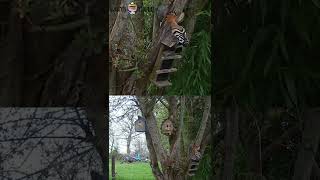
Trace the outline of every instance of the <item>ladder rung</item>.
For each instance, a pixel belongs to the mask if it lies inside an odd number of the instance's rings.
[[[171,50],[166,50],[162,52],[162,55],[165,56],[175,55],[176,54],[175,51]]]
[[[196,158],[198,157],[192,157],[191,160],[191,162],[195,162],[195,163],[200,161],[201,160]]]
[[[162,87],[170,86],[173,84],[171,83],[167,80],[164,81],[153,81],[153,82],[156,86],[161,88]]]
[[[177,54],[175,55],[170,55],[161,57],[161,60],[166,60],[177,59],[181,59],[182,57],[182,55]]]
[[[199,162],[191,162],[190,165],[199,165]]]
[[[176,68],[172,68],[170,69],[161,69],[156,71],[156,75],[157,74],[170,73],[175,72],[178,70]]]

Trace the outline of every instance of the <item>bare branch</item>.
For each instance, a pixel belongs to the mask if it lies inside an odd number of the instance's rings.
[[[35,136],[31,136],[31,137],[18,138],[14,138],[2,140],[0,140],[0,142],[4,142],[17,141],[23,141],[31,139],[70,139],[83,140],[87,139],[85,137],[81,137],[69,136],[70,137],[66,136],[37,136],[39,137]]]

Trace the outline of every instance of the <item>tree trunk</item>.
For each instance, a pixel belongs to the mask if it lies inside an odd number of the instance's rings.
[[[68,22],[63,19],[56,19],[53,21],[62,21],[60,25],[55,22],[51,22],[40,27],[37,23],[46,18],[48,15],[47,5],[41,4],[36,5],[30,9],[30,14],[23,16],[18,11],[18,1],[13,1],[10,14],[8,35],[7,42],[7,47],[1,48],[0,55],[4,57],[0,64],[0,85],[0,105],[6,106],[84,106],[83,98],[85,86],[85,79],[90,65],[90,61],[102,61],[98,68],[94,70],[97,73],[101,73],[102,77],[99,77],[100,83],[107,82],[106,75],[103,73],[107,71],[107,66],[104,55],[103,59],[100,58],[104,52],[92,52],[98,49],[104,50],[104,44],[97,44],[94,48],[80,42],[89,40],[93,42],[100,41],[104,38],[105,34],[101,35],[101,30],[105,31],[104,22],[106,22],[104,18],[106,2],[100,1],[95,1],[89,8],[90,13],[87,18],[79,19],[72,17],[68,17]],[[90,37],[88,31],[90,28],[94,30]],[[46,12],[35,15],[37,11]],[[85,14],[77,14],[82,17]],[[95,6],[99,3],[99,7]],[[81,37],[79,31],[81,31]],[[91,38],[96,37],[96,39]]]
[[[86,86],[84,93],[85,98],[85,102],[88,120],[92,123],[94,132],[96,138],[94,144],[101,158],[102,170],[104,178],[108,177],[109,168],[108,147],[108,137],[107,139],[108,131],[108,119],[105,115],[107,110],[106,105],[106,99],[108,90],[107,79],[107,70],[108,70],[106,62],[105,51],[106,48],[104,42],[101,46],[101,52],[94,55],[89,59],[87,63]],[[90,18],[91,26],[92,30],[97,32],[97,39],[104,39],[105,35],[105,29],[103,25],[106,20],[107,16],[105,16],[105,7],[107,6],[106,1],[102,0],[98,0],[90,7]]]
[[[115,162],[116,160],[115,155],[112,155],[112,179],[115,179],[116,174],[115,167]]]
[[[317,153],[319,144],[320,133],[319,128],[320,130],[320,111],[310,110],[308,111],[307,111],[304,117],[304,125],[301,145],[300,149],[298,153],[297,159],[295,163],[295,169],[294,173],[293,180],[310,180],[310,178],[312,170],[314,163],[315,154]]]
[[[17,1],[13,1],[11,4],[10,10],[8,26],[8,32],[7,41],[8,45],[2,49],[2,59],[0,63],[1,68],[0,79],[1,86],[0,91],[0,106],[21,106],[22,92],[21,86],[23,81],[23,76],[22,78],[25,63],[23,53],[24,55],[23,26],[23,19],[19,17],[19,13],[17,9],[18,5]]]
[[[116,18],[109,36],[109,51],[111,56],[109,57],[112,63],[109,72],[110,77],[109,82],[109,92],[115,94],[127,94],[125,95],[136,94],[139,89],[135,88],[136,84],[136,77],[134,73],[138,65],[138,62],[141,62],[142,58],[140,55],[143,48],[143,41],[144,19],[144,15],[143,11],[138,11],[134,16],[128,15],[128,11],[119,11]],[[127,1],[121,0],[120,7],[127,7],[128,3]],[[138,7],[142,7],[143,3],[143,0],[134,1]]]
[[[149,78],[150,74],[152,71],[155,61],[155,57],[161,46],[160,40],[160,36],[168,27],[158,29],[159,22],[155,13],[153,18],[152,45],[148,53],[146,62],[141,62],[142,57],[137,54],[135,45],[137,45],[141,48],[143,46],[137,42],[143,42],[143,20],[144,14],[138,12],[130,23],[127,13],[121,13],[119,12],[109,37],[110,51],[111,57],[113,64],[113,69],[109,71],[111,77],[116,78],[116,80],[109,79],[110,85],[109,93],[110,92],[117,94],[126,94],[145,95],[147,92],[147,88],[150,83]],[[204,5],[204,4],[209,1],[193,0],[189,8],[194,10],[190,14],[191,21],[188,20],[187,27],[192,29],[188,30],[186,31],[191,33],[187,36],[191,37],[195,23],[195,19],[193,17]],[[178,16],[188,3],[188,0],[178,0],[174,1],[167,1],[172,3],[168,12],[176,12]],[[128,36],[127,34],[135,30],[137,30],[138,39],[134,36]],[[134,72],[137,69],[141,76],[139,78]],[[123,0],[120,6],[125,6],[126,4]],[[135,55],[137,59],[133,59],[129,55]],[[143,4],[140,0],[135,2],[138,4]],[[131,24],[136,24],[133,30],[132,29]],[[126,32],[129,28],[130,32]],[[126,67],[122,64],[127,64]],[[116,86],[116,91],[113,90]],[[135,63],[138,65],[134,67]],[[130,52],[126,54],[125,52]]]
[[[185,28],[189,39],[191,39],[191,36],[194,30],[195,25],[197,16],[196,14],[199,13],[208,2],[208,0],[189,0],[188,6],[188,10],[185,12],[186,16],[186,21],[184,23],[186,28]]]
[[[225,143],[225,152],[224,165],[223,176],[222,180],[234,180],[234,169],[235,153],[238,137],[238,130],[239,112],[237,108],[236,109],[232,108],[233,109],[227,109],[226,112],[226,124]]]
[[[163,175],[161,171],[160,170],[159,166],[158,161],[155,150],[154,149],[152,143],[153,145],[152,140],[150,134],[147,130],[146,132],[146,138],[147,146],[149,151],[150,161],[150,165],[152,169],[152,172],[154,176],[156,179],[157,180],[163,180]]]
[[[131,134],[130,134],[127,139],[127,153],[129,156],[131,152],[130,149],[131,141],[132,139]]]
[[[181,110],[178,117],[173,120],[177,128],[175,139],[171,139],[169,151],[166,150],[161,143],[160,138],[159,128],[157,126],[157,122],[156,118],[153,113],[153,109],[156,102],[156,98],[137,97],[142,114],[146,119],[147,127],[146,136],[147,144],[149,151],[152,171],[154,176],[157,180],[183,180],[188,178],[187,173],[189,171],[188,166],[191,161],[191,157],[197,156],[195,151],[190,151],[189,154],[184,153],[184,148],[182,132],[185,112],[188,110],[185,105],[186,102],[185,97],[181,97],[180,106]],[[197,132],[197,137],[192,139],[194,143],[201,147],[200,152],[201,153],[200,158],[204,152],[207,145],[210,141],[210,136],[206,135],[210,133],[211,126],[211,122],[208,118],[211,116],[210,112],[210,108],[211,104],[210,97],[207,97],[203,108],[200,109],[202,113],[202,119],[200,127]],[[177,103],[175,97],[168,98],[169,104],[168,108],[171,116],[178,116],[177,110],[174,108],[177,108]],[[161,164],[161,170],[160,170],[158,162]],[[190,143],[185,146],[189,147]],[[179,118],[179,122],[177,121]]]
[[[106,107],[107,87],[106,83],[100,83],[102,82],[107,82],[103,80],[107,76],[105,71],[98,71],[104,68],[104,55],[99,58],[93,58],[89,63],[89,66],[87,78],[87,84],[85,94],[86,109],[87,115],[88,120],[92,123],[96,138],[94,144],[101,158],[102,166],[102,170],[105,176],[109,175],[108,174],[108,165],[109,161],[108,156],[108,139],[107,141],[108,123],[107,119],[105,116],[106,111]],[[103,77],[100,73],[106,75]],[[97,61],[92,60],[94,59]]]
[[[312,169],[311,179],[309,180],[319,180],[320,178],[320,169],[316,161],[314,160],[313,166]]]

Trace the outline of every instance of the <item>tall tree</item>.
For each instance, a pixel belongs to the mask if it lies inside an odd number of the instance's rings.
[[[233,163],[233,168],[236,178],[271,179],[302,179],[311,177],[317,180],[316,172],[310,172],[317,169],[319,160],[316,149],[318,145],[317,140],[318,135],[314,134],[315,139],[305,138],[311,136],[303,130],[308,129],[312,120],[319,113],[314,113],[311,118],[308,114],[311,110],[319,107],[319,73],[316,69],[320,66],[319,61],[312,60],[319,57],[317,50],[319,42],[320,23],[318,18],[319,4],[314,1],[291,1],[287,0],[281,1],[218,1],[214,1],[214,34],[215,38],[214,59],[214,97],[217,107],[225,111],[236,105],[240,113],[239,124],[239,142],[236,153],[236,159]],[[301,148],[306,142],[315,152],[315,164],[310,163],[312,158],[309,153]],[[307,166],[302,169],[298,170],[302,162],[301,159],[306,159]],[[227,127],[228,118],[220,118],[225,128]],[[224,153],[225,159],[234,152]],[[222,176],[228,176],[228,171]],[[308,158],[303,158],[304,154]]]
[[[116,18],[111,16],[112,26],[109,35],[110,52],[109,63],[111,65],[109,73],[109,90],[110,94],[129,94],[142,95],[147,94],[150,83],[150,79],[149,78],[155,64],[157,54],[161,46],[161,41],[166,38],[168,38],[167,30],[170,28],[168,24],[163,22],[161,27],[160,22],[164,19],[164,15],[169,12],[175,12],[178,16],[188,7],[185,13],[186,15],[183,22],[189,37],[190,38],[193,32],[198,14],[206,4],[209,1],[197,0],[188,1],[186,0],[179,0],[171,1],[167,0],[159,2],[159,1],[140,0],[135,2],[138,6],[138,12],[134,15],[130,15],[125,11],[118,11]],[[129,1],[121,0],[121,3],[116,5],[111,9],[127,8]],[[115,16],[114,12],[110,13]],[[208,59],[203,60],[208,62]],[[207,65],[205,68],[209,68]]]
[[[100,172],[105,172],[104,157],[101,153],[101,149],[100,138],[92,121],[89,121],[83,108],[0,108],[0,157],[1,161],[0,166],[0,175],[1,179],[76,179],[83,177],[90,179],[90,171],[97,173],[106,179],[107,176]]]
[[[147,126],[146,137],[148,148],[150,155],[152,171],[156,179],[162,180],[185,179],[188,175],[192,176],[192,172],[198,164],[194,166],[194,163],[200,160],[209,142],[207,138],[210,137],[210,133],[204,133],[210,131],[211,107],[211,98],[209,97],[195,99],[183,97],[169,97],[167,101],[168,101],[169,118],[163,122],[160,128],[157,126],[157,118],[154,113],[157,101],[157,97],[137,97],[137,104],[140,108],[143,115],[146,119]],[[183,134],[184,121],[192,116],[185,117],[185,115],[188,110],[186,104],[193,102],[194,101],[199,101],[203,102],[201,117],[196,117],[196,115],[192,118],[196,118],[201,122],[196,134],[192,139],[191,143],[187,145],[183,143],[185,138]],[[167,150],[160,141],[160,129],[163,134],[166,129],[168,120],[172,123],[174,128],[170,131],[172,133],[167,134],[169,141],[169,147]],[[162,166],[160,171],[158,163]],[[186,149],[189,151],[182,151]]]
[[[0,2],[2,15],[1,21],[2,27],[1,37],[3,46],[0,47],[0,55],[3,60],[0,64],[2,73],[0,80],[1,85],[0,92],[0,105],[6,106],[84,106],[86,97],[91,88],[95,91],[95,95],[105,98],[107,90],[107,65],[105,60],[106,38],[105,26],[106,18],[106,1],[99,0],[95,1],[54,0],[49,3],[44,1],[25,1],[15,0],[13,1],[4,1]]]

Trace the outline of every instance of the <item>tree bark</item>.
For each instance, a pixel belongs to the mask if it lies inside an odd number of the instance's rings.
[[[88,120],[92,123],[96,138],[94,144],[101,158],[103,176],[106,178],[109,176],[108,171],[109,173],[108,142],[108,121],[109,117],[107,116],[106,99],[108,90],[107,77],[107,67],[105,54],[106,46],[105,42],[99,46],[101,47],[101,52],[95,53],[92,57],[88,59],[87,66],[86,83],[86,87],[84,92],[85,96],[85,102]],[[104,25],[107,20],[107,15],[105,11],[105,7],[107,7],[106,1],[102,0],[97,0],[90,8],[90,24],[91,30],[96,32],[97,39],[105,39],[105,27]]]
[[[320,115],[320,111],[314,110],[308,110],[305,115],[304,118],[304,125],[301,145],[295,164],[295,168],[294,173],[293,180],[310,180],[311,173],[313,168],[315,155],[318,150],[320,134],[320,119],[319,121]]]
[[[211,113],[211,98],[209,95],[207,98],[206,96],[206,101],[205,103],[203,115],[200,127],[198,131],[197,137],[195,141],[195,144],[200,145],[202,140],[203,140],[204,133],[206,128],[208,124],[209,117]]]
[[[24,53],[23,28],[22,23],[23,25],[23,19],[19,17],[18,6],[17,1],[13,1],[11,4],[10,10],[8,26],[8,36],[7,40],[8,46],[2,50],[5,55],[0,63],[1,67],[0,80],[2,80],[1,84],[0,93],[0,102],[1,106],[21,106],[22,94],[22,77],[24,68],[24,64],[25,64],[23,55]]]
[[[191,39],[191,36],[194,30],[195,25],[197,18],[197,13],[199,13],[208,2],[208,0],[189,0],[189,3],[187,5],[188,9],[189,10],[184,13],[188,16],[185,17],[186,21],[184,23],[186,27],[186,29],[185,27],[189,39]]]
[[[177,131],[178,132],[180,128],[178,124],[176,123],[178,123],[177,118],[177,101],[176,97],[172,96],[171,96],[167,99],[169,103],[169,117],[170,117],[173,124],[176,129],[175,133],[173,134],[169,137],[170,150],[171,152],[176,141],[178,136],[178,135]]]
[[[238,126],[239,116],[239,112],[237,108],[233,108],[231,109],[227,109],[226,112],[226,124],[225,143],[225,152],[224,165],[223,176],[222,180],[233,180],[234,178],[234,167],[235,149],[237,144],[238,134]]]
[[[309,180],[316,180],[320,179],[320,169],[316,161],[315,162],[315,158],[314,161],[312,169],[311,179]]]
[[[153,99],[150,101],[149,102],[147,97],[138,97],[139,105],[140,103],[142,113],[145,118],[146,116],[146,120],[147,130],[149,132],[152,142],[152,144],[158,160],[159,161],[161,162],[161,166],[164,167],[164,164],[167,159],[167,154],[161,144],[160,138],[160,134],[159,129],[157,126],[157,122],[155,117],[153,113],[153,107],[155,103],[155,100]]]
[[[106,99],[107,87],[106,83],[100,83],[103,82],[107,82],[103,80],[107,75],[101,77],[100,73],[108,73],[105,71],[98,71],[105,66],[104,61],[104,56],[100,56],[100,58],[92,58],[97,61],[90,61],[90,69],[88,69],[87,83],[85,96],[87,117],[90,122],[92,123],[95,134],[96,139],[94,144],[101,158],[103,175],[104,174],[107,178],[108,174],[108,166],[109,162],[108,155],[108,139],[107,141],[108,123],[106,116],[105,118],[106,110]]]
[[[150,165],[152,169],[152,172],[154,176],[156,179],[157,180],[163,180],[163,175],[161,171],[160,170],[159,166],[158,161],[155,150],[154,150],[152,141],[150,133],[147,130],[146,132],[146,136],[147,146],[149,151],[150,161]]]
[[[109,51],[110,55],[111,65],[109,72],[110,78],[110,85],[109,92],[116,94],[124,94],[128,95],[132,94],[139,94],[135,92],[140,89],[135,88],[137,76],[133,75],[138,65],[138,63],[142,61],[141,52],[140,52],[143,48],[143,41],[144,19],[144,15],[143,11],[137,11],[134,16],[128,15],[128,12],[122,10],[117,13],[117,17],[110,33],[109,38]],[[119,6],[122,7],[127,7],[128,3],[124,0],[122,0]],[[135,1],[135,2],[139,8],[144,4],[142,0]]]
[[[109,82],[113,82],[112,85],[117,87],[115,94],[126,94],[145,95],[147,92],[147,88],[150,83],[149,81],[149,77],[155,62],[155,57],[158,53],[161,44],[159,40],[163,38],[161,35],[164,34],[163,32],[167,31],[168,27],[163,27],[158,30],[157,23],[157,18],[155,14],[154,18],[155,22],[153,31],[152,40],[153,43],[148,54],[147,62],[138,63],[138,69],[141,73],[141,77],[137,77],[136,74],[127,71],[123,72],[118,69],[116,75],[115,75],[113,70],[109,71],[111,76],[117,78],[117,81],[111,80]],[[127,58],[119,58],[123,52],[115,53],[118,48],[114,45],[124,44],[132,46],[132,44],[141,40],[140,37],[136,41],[133,37],[121,39],[122,36],[125,36],[125,32],[124,29],[130,27],[131,22],[128,22],[128,16],[123,14],[119,13],[112,30],[110,34],[110,53],[112,56],[112,61],[115,62],[119,59],[128,59],[129,56],[122,56]],[[176,0],[167,8],[171,12],[176,12],[178,16],[183,10],[187,4],[189,0]],[[138,19],[133,23],[138,25],[140,21]],[[136,69],[133,67],[128,67],[124,69]],[[133,60],[131,64],[132,66],[136,60]],[[110,89],[109,92],[114,92],[114,90]],[[134,43],[129,43],[131,39]],[[194,21],[192,24],[191,26],[194,26]],[[144,19],[141,16],[140,20]],[[137,58],[142,59],[138,56]],[[125,49],[124,47],[120,49]],[[118,63],[113,63],[114,65]]]
[[[11,14],[9,20],[8,46],[0,50],[4,59],[0,63],[0,82],[1,86],[0,91],[0,105],[6,106],[84,106],[83,98],[85,86],[85,82],[88,66],[87,62],[92,61],[101,61],[92,57],[98,57],[105,52],[91,52],[100,48],[104,51],[102,44],[98,44],[93,47],[91,47],[81,41],[91,40],[98,43],[105,37],[101,32],[105,33],[105,12],[106,2],[102,1],[96,1],[89,6],[89,14],[76,14],[82,17],[85,15],[88,17],[79,20],[72,17],[68,17],[68,23],[63,19],[57,19],[61,24],[54,22],[40,27],[37,23],[44,19],[48,16],[48,6],[40,3],[30,9],[30,14],[22,14],[18,12],[19,8],[18,1],[13,1],[11,9]],[[100,82],[107,82],[106,76],[103,74],[106,70],[107,65],[104,57],[102,65],[94,70],[98,73],[102,73],[103,77],[99,77]],[[89,29],[94,29],[92,36],[89,37]],[[38,11],[45,12],[40,14],[34,15]],[[103,72],[98,72],[102,69]]]
[[[129,134],[129,136],[127,138],[127,154],[130,155],[131,151],[130,152],[130,148],[132,137],[131,136],[133,135]]]
[[[142,114],[146,117],[147,125],[146,138],[149,151],[150,155],[152,171],[154,175],[157,180],[180,180],[187,179],[186,175],[188,166],[190,162],[190,154],[184,153],[184,148],[182,132],[185,111],[187,111],[185,104],[186,102],[185,97],[181,97],[180,106],[181,110],[178,117],[173,121],[180,120],[179,122],[175,122],[178,130],[175,132],[177,133],[175,139],[172,139],[171,146],[168,152],[165,150],[160,141],[159,127],[157,127],[157,121],[153,113],[153,109],[156,102],[155,98],[137,97]],[[200,127],[197,132],[198,136],[194,139],[194,142],[198,142],[201,147],[201,154],[203,154],[208,143],[210,142],[211,136],[206,134],[210,134],[211,126],[211,122],[209,119],[211,115],[210,111],[211,101],[210,97],[206,97],[206,102],[203,109],[202,120]],[[168,98],[169,103],[168,107],[170,114],[174,116],[178,116],[177,110],[173,108],[177,108],[177,101],[175,96]],[[160,171],[159,167],[158,162],[160,162],[162,171]]]

